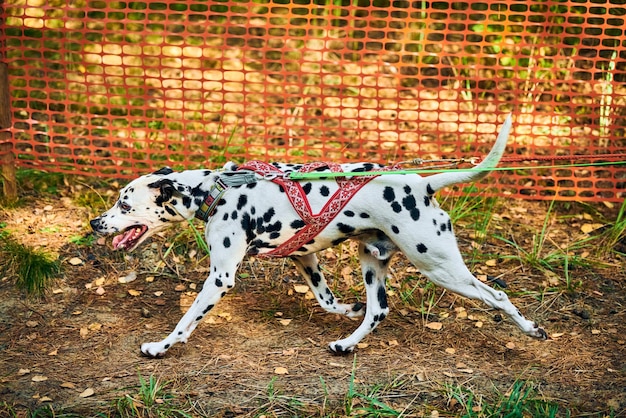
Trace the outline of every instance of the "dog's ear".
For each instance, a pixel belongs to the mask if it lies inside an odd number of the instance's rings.
[[[148,187],[158,189],[160,193],[156,200],[157,205],[161,206],[163,202],[169,201],[177,191],[172,180],[170,179],[161,179],[157,181],[149,184],[148,183]]]
[[[152,173],[152,174],[159,175],[166,175],[170,174],[174,172],[171,168],[166,166]]]

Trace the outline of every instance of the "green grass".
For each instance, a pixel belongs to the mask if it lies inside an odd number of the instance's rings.
[[[193,417],[190,413],[183,411],[179,406],[175,404],[176,397],[166,390],[170,382],[163,382],[152,374],[146,379],[139,373],[139,386],[134,394],[126,394],[115,401],[111,413],[103,416],[111,416],[127,418],[142,417],[158,418],[181,417]]]
[[[501,255],[501,258],[516,260],[525,267],[545,272],[562,272],[565,277],[565,283],[569,291],[573,289],[570,273],[572,268],[588,268],[594,263],[587,258],[577,254],[588,248],[592,249],[594,238],[582,238],[565,246],[555,242],[550,237],[550,229],[555,201],[551,201],[540,229],[532,234],[532,240],[530,245],[526,246],[518,242],[514,236],[508,238],[498,235],[494,235],[495,238],[513,248],[517,254],[511,255]]]
[[[376,386],[366,393],[361,393],[356,387],[356,372],[357,356],[354,354],[352,369],[347,392],[344,401],[344,408],[345,416],[366,417],[397,417],[401,415],[401,411],[396,410],[380,399],[382,386]]]
[[[506,394],[496,393],[496,399],[490,402],[482,398],[463,386],[446,385],[446,391],[450,399],[454,399],[464,409],[457,416],[461,418],[520,418],[531,417],[554,418],[558,416],[570,417],[571,413],[566,410],[559,414],[559,404],[543,399],[538,395],[536,386],[529,382],[516,381]]]
[[[60,264],[58,259],[43,250],[32,248],[18,242],[5,232],[2,236],[3,241],[0,245],[0,271],[14,277],[16,286],[21,290],[31,296],[42,296],[51,283],[53,279],[60,271]]]

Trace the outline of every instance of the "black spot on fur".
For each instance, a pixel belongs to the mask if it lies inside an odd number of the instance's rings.
[[[165,211],[166,211],[172,216],[176,216],[176,211],[170,207],[168,206],[164,206]]]
[[[404,190],[406,194],[410,194],[412,191],[409,185],[405,185],[404,188]]]
[[[429,196],[425,195],[424,198],[424,204],[426,207],[430,206],[431,200],[431,198]]]
[[[346,210],[345,212],[344,210],[344,215],[348,216],[349,217],[354,217],[355,215],[355,213],[354,212],[350,210]]]
[[[348,234],[353,233],[355,230],[356,229],[352,226],[343,223],[339,223],[338,222],[337,227],[341,233]]]
[[[378,289],[377,296],[378,301],[381,308],[385,309],[388,307],[386,291],[384,285],[380,285]]]
[[[391,225],[391,231],[395,234],[399,234],[400,232],[400,231],[397,226],[393,225]]]
[[[274,208],[270,208],[263,216],[263,221],[266,222],[270,222],[270,221],[275,214],[275,212]]]
[[[431,186],[430,184],[427,184],[426,189],[428,195],[432,195],[436,192],[435,191]]]
[[[249,183],[245,186],[249,189],[253,189],[252,188],[256,187],[257,183],[258,182],[252,182],[254,183]]]
[[[411,218],[415,221],[419,220],[420,217],[420,213],[419,209],[415,208],[410,211]]]
[[[320,187],[320,194],[325,197],[329,196],[330,192],[329,188],[325,185]]]
[[[360,213],[360,215],[359,216],[364,219],[370,218],[370,215],[366,213]]]
[[[231,213],[231,218],[234,220],[236,220],[238,217],[239,212],[235,210]]]
[[[205,314],[213,308],[214,306],[212,303],[210,306],[209,304],[205,310],[203,310],[203,314]]]
[[[228,213],[224,213],[223,217],[223,221],[227,221],[229,217]]]
[[[400,213],[402,211],[402,207],[401,206],[398,202],[394,201],[391,205],[392,209],[395,213]]]
[[[402,203],[404,207],[408,210],[414,209],[417,206],[415,197],[411,195],[409,195],[404,198],[403,197]]]
[[[374,270],[368,269],[365,274],[364,278],[367,285],[371,285],[375,276]]]
[[[229,248],[231,246],[231,242],[229,238],[227,237],[225,237],[223,241],[223,244],[225,248]]]
[[[347,240],[349,238],[347,237],[341,237],[332,241],[332,246],[335,246]]]
[[[316,273],[311,274],[310,279],[311,277],[311,281],[314,287],[316,287],[320,284],[321,280],[322,279],[320,274],[318,272],[314,272]]]
[[[242,194],[239,197],[237,205],[237,210],[241,210],[247,203],[247,196]]]
[[[292,229],[298,229],[302,228],[306,225],[304,221],[300,220],[294,220],[290,225]]]
[[[416,247],[418,252],[421,253],[426,253],[428,249],[427,248],[423,243],[418,243]]]
[[[308,182],[303,185],[302,188],[306,195],[308,195],[310,192],[312,188],[312,183]]]
[[[387,201],[389,202],[393,202],[395,199],[395,193],[392,187],[386,186],[383,193],[383,198]]]
[[[221,278],[220,280],[219,278],[215,280],[215,285],[218,287],[222,287],[223,285],[223,281],[222,283]]]

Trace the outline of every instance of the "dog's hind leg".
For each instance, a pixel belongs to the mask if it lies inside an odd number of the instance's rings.
[[[378,325],[387,315],[389,311],[387,300],[386,287],[386,278],[389,258],[381,260],[379,255],[372,253],[370,245],[361,242],[359,246],[359,255],[361,263],[366,292],[366,312],[363,321],[359,327],[347,338],[330,343],[329,347],[331,351],[337,354],[345,354],[353,351],[354,347]]]
[[[362,316],[365,310],[364,304],[358,302],[353,304],[348,304],[338,303],[336,297],[329,288],[325,279],[319,267],[318,259],[314,253],[302,256],[293,256],[292,258],[298,270],[305,279],[315,296],[320,306],[328,312],[344,315],[350,317],[355,317]]]
[[[432,243],[427,246],[421,243],[404,251],[408,258],[417,266],[420,271],[434,283],[464,297],[480,300],[490,307],[500,310],[507,314],[523,332],[532,337],[543,339],[547,338],[546,332],[535,323],[526,319],[517,308],[510,301],[505,292],[494,289],[483,283],[473,276],[464,263],[455,241],[449,241],[445,242],[439,241],[439,245]]]

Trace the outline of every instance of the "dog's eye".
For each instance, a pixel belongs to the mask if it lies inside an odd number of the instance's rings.
[[[124,211],[129,211],[131,210],[131,206],[127,203],[123,202],[120,202],[120,208]]]

